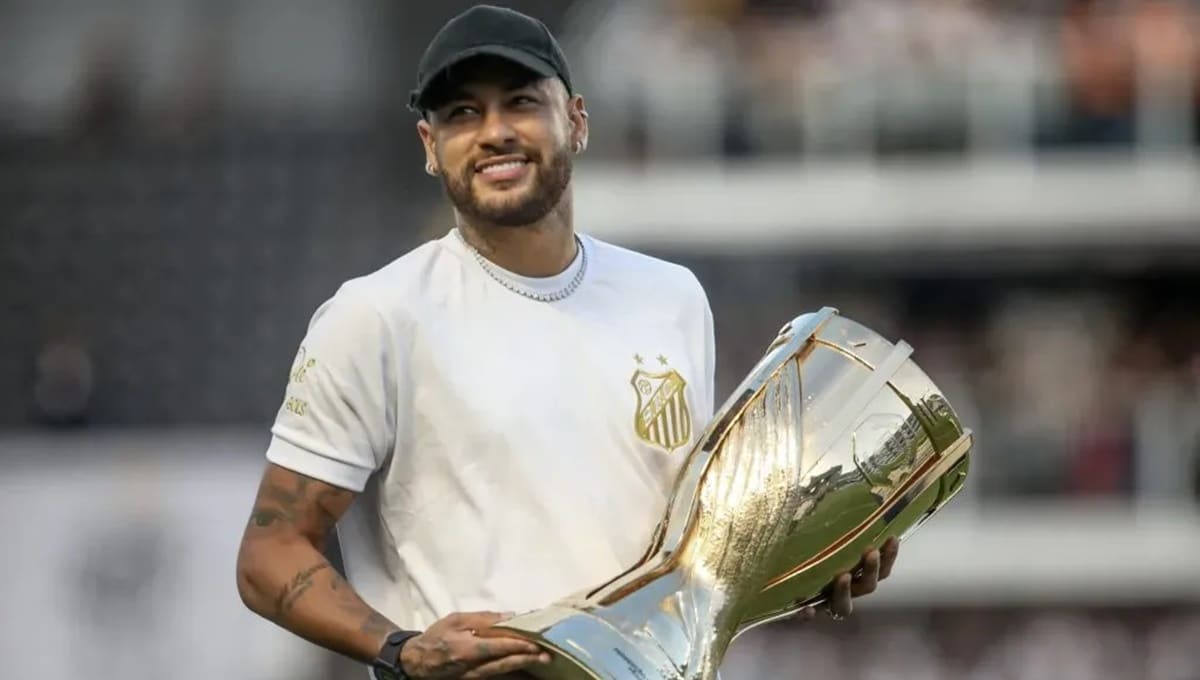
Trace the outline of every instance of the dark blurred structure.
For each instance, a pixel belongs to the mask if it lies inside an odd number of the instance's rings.
[[[197,138],[147,138],[135,132],[116,140],[86,134],[78,141],[29,136],[2,141],[9,164],[0,205],[7,223],[0,241],[3,278],[0,304],[8,320],[1,342],[0,423],[30,422],[34,385],[33,363],[51,323],[69,320],[95,361],[96,383],[89,421],[99,424],[222,423],[260,421],[272,415],[280,376],[312,309],[345,278],[377,267],[415,243],[423,213],[406,204],[406,193],[389,188],[403,183],[393,170],[389,139],[368,129],[283,123],[266,128],[230,122]]]
[[[281,377],[310,314],[343,280],[379,267],[429,236],[428,215],[439,189],[421,173],[413,116],[402,108],[413,68],[423,40],[462,2],[430,7],[389,3],[193,3],[82,3],[61,0],[0,7],[0,42],[12,58],[0,73],[0,198],[0,307],[7,320],[0,338],[0,425],[64,419],[46,415],[37,395],[52,334],[65,323],[91,362],[88,410],[65,419],[100,424],[260,423],[274,415]],[[556,3],[527,2],[524,7],[553,19]]]

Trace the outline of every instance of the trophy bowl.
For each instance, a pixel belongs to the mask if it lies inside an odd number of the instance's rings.
[[[706,427],[679,470],[666,511],[642,559],[611,580],[541,609],[520,614],[496,625],[490,633],[532,639],[551,653],[552,663],[527,670],[543,680],[713,679],[732,639],[748,629],[823,602],[835,576],[855,568],[864,552],[892,537],[904,540],[960,490],[967,474],[972,438],[940,391],[910,357],[913,349],[902,341],[894,343],[827,307],[786,324],[763,356]]]

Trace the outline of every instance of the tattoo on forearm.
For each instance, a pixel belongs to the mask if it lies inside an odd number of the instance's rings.
[[[283,587],[276,602],[276,618],[281,619],[289,613],[299,599],[313,584],[314,575],[330,566],[326,561],[310,567],[295,575],[292,581]]]
[[[397,626],[382,615],[375,611],[371,610],[367,617],[361,625],[360,630],[362,633],[371,635],[384,636],[397,629]]]
[[[350,586],[336,571],[331,578],[330,587],[334,593],[339,607],[345,612],[361,615],[365,613],[365,617],[360,627],[360,632],[371,635],[383,636],[393,631],[398,630],[397,626],[385,617],[372,609],[352,590]]]

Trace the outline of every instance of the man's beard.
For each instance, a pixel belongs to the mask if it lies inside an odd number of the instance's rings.
[[[572,159],[565,148],[553,154],[548,163],[538,162],[534,165],[536,173],[532,187],[519,198],[482,202],[473,187],[474,167],[471,163],[457,176],[443,175],[443,183],[446,195],[454,206],[469,219],[499,226],[516,227],[532,224],[542,219],[558,205],[570,182],[573,168]],[[531,154],[531,162],[535,160]]]

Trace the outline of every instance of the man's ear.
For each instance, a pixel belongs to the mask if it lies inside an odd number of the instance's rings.
[[[423,118],[416,123],[418,133],[424,148],[426,161],[425,168],[426,172],[433,176],[440,174],[441,170],[438,164],[436,152],[436,145],[431,124]]]
[[[569,98],[567,105],[568,118],[571,122],[571,130],[572,136],[571,147],[579,152],[586,150],[588,142],[589,131],[588,122],[588,114],[583,96],[577,93]]]

